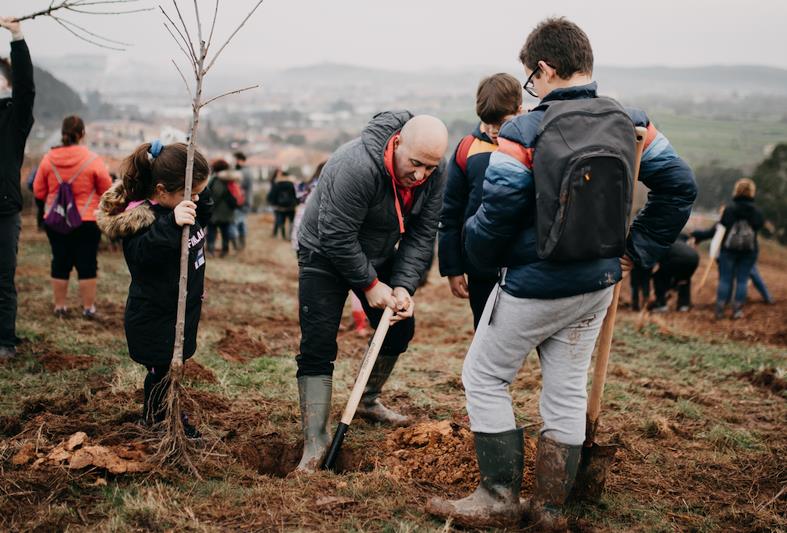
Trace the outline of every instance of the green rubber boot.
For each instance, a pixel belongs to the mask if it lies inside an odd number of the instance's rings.
[[[298,384],[302,427],[304,439],[303,454],[295,472],[313,472],[319,469],[324,456],[331,442],[328,430],[332,390],[332,376],[300,376],[298,380]]]
[[[560,443],[541,435],[538,441],[535,464],[534,494],[527,504],[526,516],[529,523],[538,526],[539,530],[548,531],[565,531],[568,527],[567,521],[562,514],[562,509],[574,485],[581,456],[582,445],[569,445]]]
[[[480,483],[476,490],[468,497],[457,500],[449,500],[437,497],[432,498],[427,504],[426,511],[444,519],[451,519],[454,523],[467,527],[485,528],[490,527],[517,527],[521,521],[523,509],[519,499],[524,467],[523,432],[521,428],[501,433],[474,433],[475,445],[480,475]]]
[[[392,356],[378,355],[356,412],[357,416],[369,421],[396,427],[406,426],[410,424],[410,418],[394,411],[385,406],[379,399],[382,388],[388,379],[397,361],[398,356]]]

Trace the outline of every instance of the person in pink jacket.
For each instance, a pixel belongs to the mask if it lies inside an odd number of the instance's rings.
[[[51,280],[54,297],[54,313],[61,318],[67,315],[66,299],[70,272],[76,267],[79,281],[79,292],[83,308],[83,316],[91,320],[96,317],[95,300],[96,296],[97,256],[101,233],[96,224],[96,213],[101,195],[111,186],[111,179],[103,160],[84,146],[85,128],[82,119],[77,116],[68,116],[62,121],[62,145],[52,148],[41,160],[34,181],[34,194],[36,198],[45,202],[45,214],[53,208],[61,181],[70,184],[74,201],[83,223],[67,234],[58,233],[48,226],[46,232],[52,249]]]

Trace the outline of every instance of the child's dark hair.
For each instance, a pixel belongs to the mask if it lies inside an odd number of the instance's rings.
[[[215,159],[211,164],[211,172],[216,173],[221,172],[229,169],[231,167],[226,160],[222,159]]]
[[[12,71],[11,64],[9,59],[4,57],[0,57],[0,74],[7,80],[9,87],[13,87],[13,76]]]
[[[240,162],[245,162],[247,159],[246,155],[242,152],[240,151],[236,151],[233,155],[236,160]]]
[[[146,143],[141,145],[128,157],[122,162],[121,173],[126,199],[130,201],[143,200],[151,197],[157,184],[161,184],[167,192],[175,192],[184,188],[187,157],[187,145],[183,143],[170,144],[163,147],[157,157],[153,158],[149,152],[152,144]],[[199,183],[207,179],[209,174],[208,162],[200,152],[195,150],[193,172],[193,183]]]
[[[70,146],[78,144],[80,140],[84,137],[85,131],[84,121],[78,116],[72,115],[64,118],[62,123],[61,132],[61,141],[63,146]]]
[[[490,124],[499,124],[507,115],[517,114],[522,103],[522,85],[516,78],[506,73],[498,73],[482,79],[478,86],[476,97],[476,113],[483,123]]]
[[[556,70],[557,74],[560,78],[567,79],[576,73],[592,75],[593,67],[593,53],[589,39],[581,28],[563,17],[549,18],[539,23],[533,31],[529,34],[523,47],[520,52],[519,59],[526,68],[533,71],[537,68],[539,61],[543,61]]]

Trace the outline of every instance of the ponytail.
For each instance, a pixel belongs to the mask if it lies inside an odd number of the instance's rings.
[[[164,146],[158,141],[142,144],[129,156],[125,159],[121,167],[121,174],[126,201],[136,201],[150,198],[154,193],[156,185],[161,184],[167,192],[174,192],[183,189],[185,185],[185,172],[187,157],[187,146],[183,143],[176,143]],[[209,167],[206,159],[199,151],[195,151],[193,177],[193,182],[198,183],[206,180],[209,174]],[[155,144],[156,157],[151,156],[151,149]]]
[[[84,121],[78,116],[72,115],[64,118],[61,129],[61,140],[63,146],[70,146],[78,144],[80,140],[84,137],[85,131]]]

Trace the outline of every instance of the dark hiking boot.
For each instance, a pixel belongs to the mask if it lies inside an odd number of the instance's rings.
[[[476,490],[468,497],[457,500],[449,500],[438,497],[431,498],[426,505],[426,512],[466,527],[482,528],[493,527],[517,527],[521,521],[523,508],[519,499],[524,467],[523,432],[521,428],[501,433],[474,433],[475,446],[480,475],[480,482]]]
[[[358,416],[368,421],[396,427],[406,426],[410,424],[410,418],[394,411],[382,404],[379,398],[383,386],[388,379],[396,363],[398,356],[387,356],[379,355],[373,368],[356,412]]]
[[[83,313],[82,314],[85,319],[90,320],[95,320],[98,318],[97,313],[95,306],[90,306],[92,307],[83,309]]]
[[[738,307],[734,307],[733,310],[732,319],[735,320],[742,319],[744,316],[742,306]]]
[[[527,509],[525,514],[529,524],[537,527],[539,531],[566,531],[568,524],[561,511],[573,487],[577,473],[581,455],[582,445],[569,445],[560,443],[541,435],[538,442],[535,464],[535,473],[533,497],[527,502]]]
[[[714,316],[716,320],[722,320],[724,317],[724,306],[717,305],[715,309],[715,311]]]
[[[327,428],[329,421],[332,391],[332,376],[322,376],[302,376],[297,379],[298,383],[302,428],[304,440],[303,454],[295,472],[316,472],[320,467],[331,441]]]
[[[55,308],[53,312],[54,312],[55,317],[63,319],[68,317],[70,313],[69,312],[68,308],[64,307],[60,308]]]

